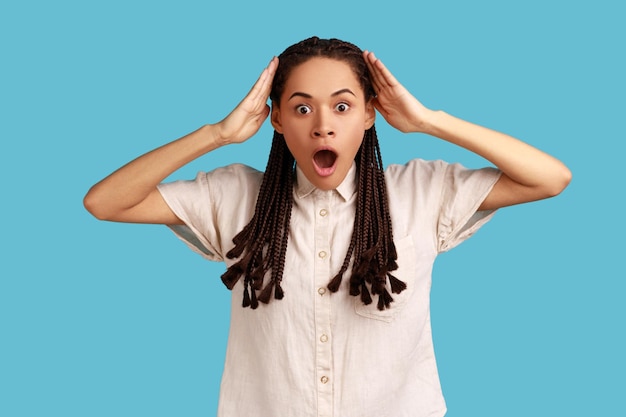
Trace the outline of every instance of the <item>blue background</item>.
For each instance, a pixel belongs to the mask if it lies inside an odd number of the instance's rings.
[[[0,11],[0,113],[2,200],[2,242],[0,272],[0,416],[214,416],[227,336],[229,294],[218,278],[224,266],[207,262],[187,249],[163,226],[116,224],[96,221],[82,208],[82,197],[91,185],[136,156],[225,116],[243,97],[271,57],[289,45],[312,35],[343,38],[375,52],[423,104],[517,136],[565,161],[575,176],[569,188],[555,199],[505,209],[471,240],[439,258],[435,266],[432,308],[435,344],[449,416],[624,416],[625,379],[623,211],[624,85],[624,12],[615,1],[461,1],[301,2],[117,1],[60,1],[1,2]],[[440,158],[478,168],[486,163],[481,158],[431,137],[395,132],[380,117],[378,125],[385,163],[402,163],[411,157]],[[192,178],[196,172],[237,161],[264,169],[272,131],[267,123],[256,137],[243,145],[223,148],[184,167],[170,178]]]

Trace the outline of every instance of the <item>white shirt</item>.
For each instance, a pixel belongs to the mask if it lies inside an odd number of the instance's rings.
[[[367,306],[348,293],[349,271],[345,274],[340,291],[331,294],[325,287],[340,268],[350,241],[356,207],[355,164],[337,190],[322,191],[315,188],[298,168],[283,281],[284,299],[258,305],[258,309],[242,308],[243,278],[232,290],[231,323],[218,412],[218,417],[330,417],[401,417],[444,416],[446,409],[440,386],[432,340],[429,304],[432,268],[436,255],[453,247],[471,235],[492,216],[493,212],[476,212],[500,175],[496,169],[470,170],[440,161],[414,160],[405,165],[391,165],[385,172],[393,230],[400,268],[392,273],[407,284],[407,290],[395,295],[390,309],[379,311],[375,302]],[[232,238],[251,220],[263,173],[242,165],[232,165],[207,173],[199,173],[194,181],[179,181],[158,186],[165,200],[186,226],[170,226],[193,250],[210,260],[235,263],[224,255],[233,247]]]

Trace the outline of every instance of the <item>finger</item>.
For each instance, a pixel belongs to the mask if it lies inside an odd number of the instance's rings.
[[[268,66],[268,69],[270,72],[272,79],[277,69],[279,61],[279,58],[277,57],[273,57],[270,62]]]
[[[269,72],[268,68],[265,68],[259,77],[257,81],[251,90],[248,96],[256,102],[262,97],[267,89],[267,85],[268,73]]]
[[[369,71],[371,80],[375,91],[379,92],[382,86],[381,85],[380,75],[379,75],[377,70],[373,64],[374,61],[371,60],[373,53],[366,50],[363,54],[363,56]]]
[[[381,81],[382,83],[381,77],[377,69],[374,64],[376,59],[373,53],[374,52],[366,51],[364,53],[364,57],[370,73],[371,78],[374,88],[378,92],[382,88]]]
[[[381,68],[378,64],[379,61],[382,64],[372,51],[368,56],[368,62],[372,70],[371,70],[375,80],[375,82],[378,88],[382,89],[387,86],[387,83],[383,73],[382,74]]]
[[[373,69],[373,74],[375,74],[376,83],[382,88],[387,87],[393,87],[399,84],[399,83],[389,70],[385,66],[380,59],[377,58],[373,52],[370,52],[368,56],[368,61]]]
[[[373,98],[372,102],[376,110],[385,118],[387,113],[384,108],[380,103],[377,98]]]
[[[383,81],[384,84],[393,87],[398,85],[399,83],[393,75],[382,62],[380,59],[376,59],[375,66],[378,70],[378,73]]]
[[[266,101],[271,89],[272,80],[275,73],[277,67],[277,63],[278,59],[274,57],[263,71],[249,92],[247,96],[256,102],[257,101],[262,100]]]
[[[261,95],[261,99],[266,102],[270,94],[272,86],[273,79],[278,65],[278,57],[273,57],[270,62],[266,68],[266,72],[265,77],[262,84],[260,93]]]
[[[261,116],[261,123],[266,120],[269,115],[271,111],[271,110],[270,106],[266,104],[264,107],[263,112]]]

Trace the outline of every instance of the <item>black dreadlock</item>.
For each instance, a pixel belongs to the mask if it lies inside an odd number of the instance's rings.
[[[242,257],[222,274],[222,280],[229,289],[244,275],[243,306],[257,309],[259,302],[268,303],[273,295],[277,299],[282,299],[284,294],[281,284],[285,261],[293,199],[294,169],[294,158],[287,147],[283,135],[274,131],[272,146],[252,219],[233,239],[235,247],[226,254],[231,259]],[[394,300],[385,286],[388,278],[392,293],[399,293],[406,288],[406,284],[392,275],[391,271],[397,269],[397,255],[394,243],[381,155],[375,128],[366,130],[362,144],[356,156],[358,174],[357,185],[357,206],[352,237],[340,271],[330,280],[328,287],[331,292],[339,291],[343,276],[353,261],[348,293],[354,296],[359,295],[365,305],[372,303],[372,295],[378,295],[377,308],[383,311]],[[293,69],[313,57],[326,57],[348,63],[362,86],[367,101],[375,95],[369,76],[369,72],[361,50],[353,44],[335,39],[322,39],[312,37],[289,47],[280,56],[270,95],[274,105],[278,106],[286,82]],[[269,279],[264,285],[264,276],[271,271]]]

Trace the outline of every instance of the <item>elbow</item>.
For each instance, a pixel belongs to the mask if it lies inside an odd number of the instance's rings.
[[[563,165],[559,171],[551,175],[551,180],[545,191],[546,193],[546,198],[554,197],[558,195],[567,188],[571,181],[572,177],[572,173],[567,167]]]
[[[111,218],[107,213],[105,208],[98,197],[97,193],[94,192],[92,187],[83,199],[83,205],[87,211],[97,219],[100,220],[108,220]]]

